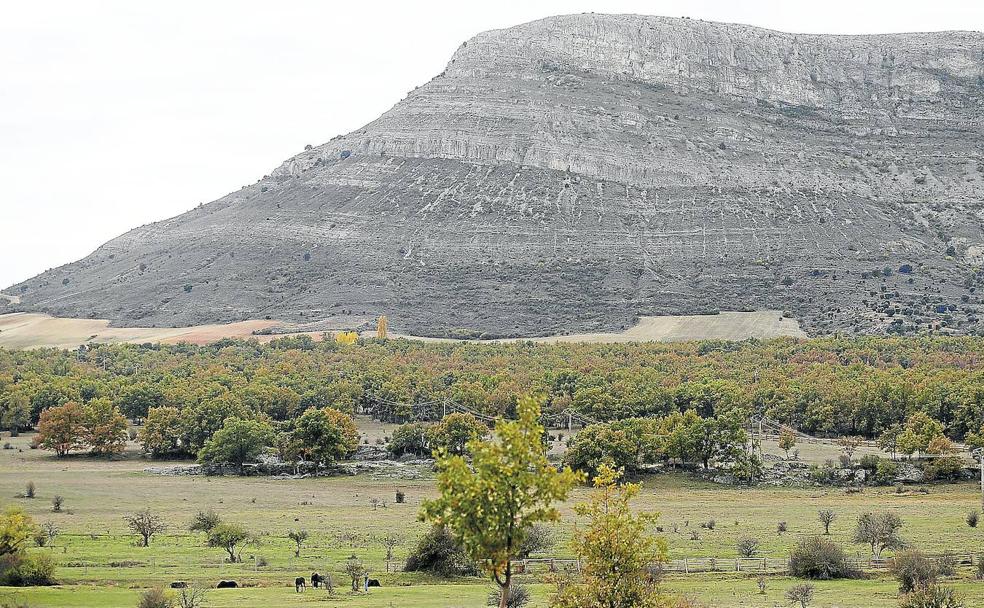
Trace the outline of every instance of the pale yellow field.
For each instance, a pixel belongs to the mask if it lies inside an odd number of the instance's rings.
[[[255,330],[281,325],[279,321],[257,320],[177,328],[109,328],[109,320],[64,318],[34,313],[12,313],[0,316],[0,347],[16,349],[46,347],[75,348],[84,343],[156,342],[169,343],[186,342],[202,344],[225,338],[252,337]],[[622,333],[603,333],[577,334],[528,338],[533,341],[546,343],[573,342],[608,343],[656,341],[665,342],[710,339],[740,340],[750,338],[767,338],[783,336],[806,337],[795,319],[785,318],[777,311],[758,311],[754,312],[722,312],[716,315],[642,317],[636,325]],[[444,342],[456,340],[391,334],[392,337]],[[275,335],[254,336],[264,342],[281,336]],[[316,339],[320,338],[321,332],[302,332]],[[375,331],[364,332],[364,337],[375,337]],[[495,341],[510,342],[527,338],[515,338]]]

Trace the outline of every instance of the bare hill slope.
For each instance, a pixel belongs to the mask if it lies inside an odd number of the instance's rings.
[[[175,218],[136,229],[107,243],[83,260],[55,269],[6,290],[22,299],[6,309],[111,319],[117,325],[172,326],[271,318],[303,323],[339,316],[388,314],[394,331],[425,335],[523,336],[624,330],[640,315],[689,314],[711,310],[790,310],[809,333],[910,331],[941,327],[960,333],[975,331],[984,219],[984,34],[964,32],[869,36],[796,35],[737,25],[655,17],[584,14],[551,18],[476,36],[461,46],[444,71],[364,128],[300,153],[255,184]]]

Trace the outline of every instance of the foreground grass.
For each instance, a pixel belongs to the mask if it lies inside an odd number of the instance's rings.
[[[59,565],[57,575],[62,587],[0,590],[0,605],[133,607],[142,589],[181,580],[213,586],[219,579],[233,579],[249,588],[212,591],[205,606],[304,606],[337,603],[355,606],[403,606],[431,608],[483,605],[490,586],[481,578],[449,582],[409,573],[387,571],[383,538],[392,533],[400,539],[393,564],[400,564],[426,525],[416,520],[421,501],[436,494],[429,470],[410,469],[419,479],[366,476],[311,479],[164,477],[142,472],[150,463],[134,457],[111,462],[82,458],[59,459],[27,447],[27,437],[13,438],[14,450],[0,450],[0,508],[16,505],[25,509],[39,522],[51,522],[61,530],[52,547],[31,550],[50,552]],[[914,546],[936,553],[948,550],[964,554],[984,551],[984,528],[971,528],[964,523],[967,512],[980,506],[979,488],[973,483],[932,486],[929,494],[896,494],[892,488],[868,489],[860,495],[833,488],[731,488],[698,481],[679,475],[646,477],[636,508],[661,513],[658,523],[668,542],[671,560],[687,557],[735,558],[737,540],[745,535],[759,539],[763,556],[782,558],[799,537],[823,532],[816,511],[830,507],[838,514],[831,535],[852,554],[864,556],[867,549],[850,543],[849,533],[855,517],[865,511],[897,511],[905,521],[903,536]],[[669,578],[664,585],[670,592],[692,595],[714,606],[785,606],[782,595],[792,580],[770,577],[766,595],[759,595],[755,577],[716,574]],[[227,520],[244,524],[258,536],[258,543],[243,551],[244,563],[227,564],[223,550],[205,548],[202,537],[187,531],[187,523],[198,509],[213,508]],[[292,578],[313,572],[332,573],[339,589],[348,585],[341,568],[350,555],[357,555],[384,586],[368,596],[340,594],[332,599],[319,592],[293,593]],[[816,606],[893,606],[897,603],[895,583],[883,577],[870,580],[817,583]],[[121,516],[148,506],[166,518],[170,529],[143,549],[127,531]],[[582,488],[562,507],[563,521],[555,527],[558,544],[549,552],[556,557],[570,555],[566,545],[576,519],[570,507],[588,493]],[[983,605],[984,587],[964,571],[956,583],[970,606]],[[295,528],[308,529],[312,537],[297,559],[285,534]],[[534,587],[535,606],[544,606],[549,590],[542,576],[526,577]],[[36,483],[36,499],[15,498],[29,481]],[[63,495],[65,513],[51,512],[51,497]],[[386,508],[371,509],[371,498],[388,501]],[[406,504],[394,504],[397,489],[406,494]],[[789,532],[778,534],[777,522],[785,521]],[[700,527],[714,519],[714,529]]]

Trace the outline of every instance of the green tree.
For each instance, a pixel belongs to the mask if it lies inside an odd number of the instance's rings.
[[[408,454],[419,456],[426,456],[432,453],[429,442],[430,424],[417,422],[404,424],[393,431],[390,443],[387,446],[387,450],[394,456],[402,456]]]
[[[869,512],[859,516],[851,539],[856,543],[869,545],[874,559],[880,558],[882,551],[886,549],[897,549],[903,547],[904,543],[898,533],[903,524],[901,518],[894,512],[874,513]]]
[[[466,446],[472,457],[471,464],[461,455],[440,454],[437,461],[439,498],[424,502],[421,514],[422,518],[447,527],[464,548],[467,554],[491,576],[501,590],[500,608],[507,608],[512,577],[511,560],[518,555],[528,530],[534,523],[559,520],[559,512],[551,503],[564,499],[581,476],[569,468],[559,470],[548,462],[542,439],[544,430],[540,422],[540,401],[524,396],[517,405],[518,421],[497,420],[492,438],[488,440],[472,439]]]
[[[198,459],[201,463],[218,464],[233,464],[242,473],[245,463],[253,461],[260,455],[265,447],[272,445],[275,438],[274,432],[270,425],[260,421],[231,418],[226,420],[221,429],[217,431],[199,452]]]
[[[479,421],[470,413],[454,412],[445,417],[438,423],[431,427],[429,431],[429,444],[433,450],[444,450],[451,455],[464,455],[467,443],[474,438],[481,438],[488,433],[488,427]]]
[[[575,509],[578,514],[590,518],[585,529],[576,529],[571,544],[573,550],[580,560],[581,572],[576,579],[559,579],[557,593],[551,598],[550,605],[554,608],[604,607],[609,608],[655,608],[664,605],[656,588],[651,566],[666,560],[667,547],[664,539],[652,536],[648,530],[658,517],[657,513],[633,514],[629,503],[641,490],[641,484],[618,484],[619,473],[603,464],[594,480],[595,490],[589,502],[577,505]]]
[[[31,413],[30,408],[30,402],[26,395],[20,392],[13,392],[8,397],[0,415],[0,424],[9,431],[12,437],[18,436],[21,430],[26,429],[30,426]]]
[[[905,426],[897,441],[899,451],[908,455],[918,452],[926,452],[930,444],[935,438],[943,435],[943,425],[922,412],[916,412],[907,419]]]
[[[235,563],[241,561],[241,553],[244,547],[254,542],[254,537],[248,530],[243,527],[236,524],[226,523],[218,523],[211,528],[207,533],[207,545],[211,547],[224,549],[228,554],[230,562]]]
[[[122,453],[125,448],[127,437],[127,421],[115,406],[106,398],[96,398],[84,406],[83,427],[85,442],[90,448],[90,452],[97,455],[109,455]]]
[[[297,419],[292,436],[302,456],[318,466],[330,464],[355,452],[358,447],[359,434],[354,422],[350,416],[331,408],[309,408]]]
[[[163,458],[186,453],[180,442],[182,423],[181,411],[174,407],[163,406],[150,409],[139,432],[139,439],[143,447],[144,452],[155,458]]]

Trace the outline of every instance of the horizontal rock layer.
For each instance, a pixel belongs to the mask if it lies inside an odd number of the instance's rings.
[[[878,36],[804,36],[734,25],[640,16],[574,15],[479,34],[456,51],[446,70],[364,128],[292,157],[262,181],[183,215],[131,231],[78,262],[53,270],[8,290],[21,296],[20,308],[64,315],[106,317],[120,324],[176,325],[270,317],[295,322],[388,315],[393,329],[412,333],[501,336],[620,329],[640,315],[768,308],[791,310],[811,333],[903,331],[941,327],[960,333],[976,331],[977,267],[984,257],[984,156],[984,34],[956,32]]]

